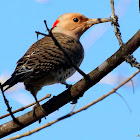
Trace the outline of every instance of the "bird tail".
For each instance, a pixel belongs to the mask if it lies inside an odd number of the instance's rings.
[[[9,89],[9,88],[13,86],[19,82],[19,80],[18,76],[12,76],[12,77],[8,79],[5,83],[3,83],[0,87],[3,91],[4,92]],[[7,87],[4,89],[2,88]]]
[[[27,81],[28,77],[30,77],[31,73],[32,75],[32,70],[29,71],[27,72],[28,71],[23,72],[19,72],[18,74],[18,72],[14,72],[11,76],[12,77],[8,79],[5,83],[0,86],[1,89],[6,88],[2,91],[6,92],[5,91],[13,86],[19,82],[23,82],[26,78]]]

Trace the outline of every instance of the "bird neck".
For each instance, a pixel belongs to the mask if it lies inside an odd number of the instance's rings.
[[[78,34],[74,34],[72,31],[68,31],[56,28],[53,28],[52,31],[52,33],[62,33],[63,34],[71,37],[74,38],[74,39],[79,41],[80,37]]]

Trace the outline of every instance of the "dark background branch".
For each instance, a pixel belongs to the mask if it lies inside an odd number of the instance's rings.
[[[84,80],[86,79],[82,79],[72,86],[71,89],[68,89],[57,96],[56,96],[52,98],[47,102],[43,104],[43,105],[36,109],[36,114],[38,118],[39,119],[53,112],[71,101],[76,98],[78,98],[84,94],[84,92],[97,83],[105,76],[123,62],[128,54],[132,54],[140,45],[140,29],[127,43],[123,45],[120,49],[104,62],[94,70],[91,72],[89,74],[91,81],[92,82],[88,83]],[[20,125],[18,125],[12,121],[6,123],[0,126],[0,138],[1,138],[19,130],[37,121],[38,120],[34,118],[32,114],[32,111],[29,112],[19,117],[17,117],[20,123],[24,124],[24,126]]]

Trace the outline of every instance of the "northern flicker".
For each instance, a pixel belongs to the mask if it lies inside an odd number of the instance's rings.
[[[36,101],[37,104],[39,104],[36,97],[37,93],[42,87],[46,85],[50,85],[56,83],[62,83],[64,84],[67,78],[68,78],[75,73],[75,70],[71,65],[67,58],[59,48],[55,44],[51,37],[48,35],[34,43],[17,63],[17,66],[14,72],[11,76],[11,78],[6,81],[2,86],[2,88],[4,88],[4,92],[5,91],[19,82],[23,82],[25,86],[26,90],[30,91],[30,92],[34,97]],[[90,19],[81,14],[77,13],[67,13],[62,15],[57,19],[53,25],[52,30],[53,35],[69,55],[75,64],[79,67],[83,59],[84,55],[84,50],[79,40],[82,34],[93,25],[96,24],[110,21],[110,19],[101,18],[97,19]]]

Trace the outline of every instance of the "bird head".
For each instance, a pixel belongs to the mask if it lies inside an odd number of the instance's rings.
[[[62,15],[55,21],[54,25],[53,23],[52,32],[55,33],[62,33],[72,37],[76,39],[79,39],[84,32],[88,29],[95,24],[106,22],[109,22],[110,20],[111,19],[101,18],[90,19],[83,15],[79,13],[67,13]]]

